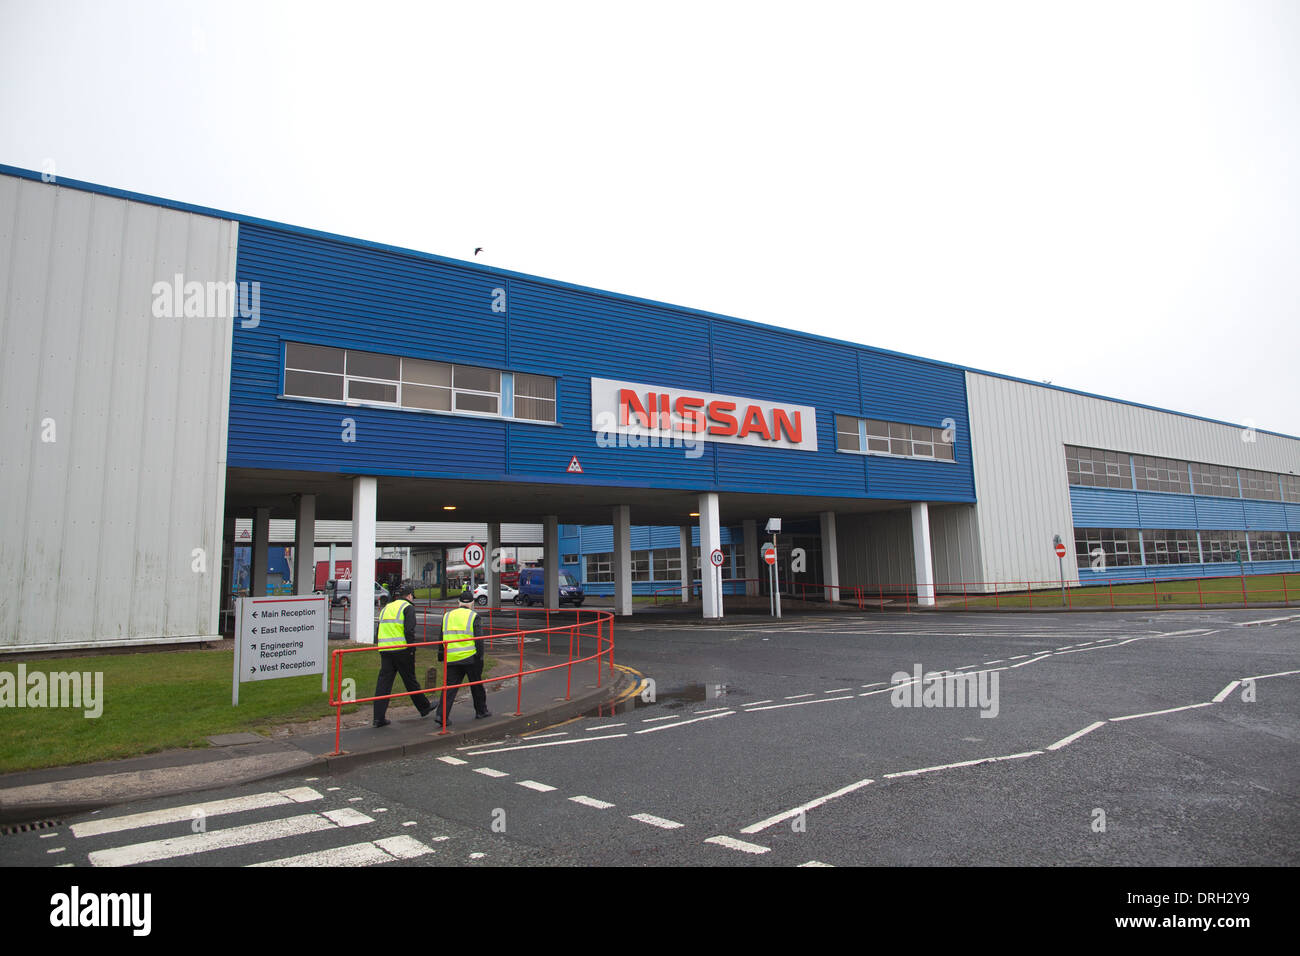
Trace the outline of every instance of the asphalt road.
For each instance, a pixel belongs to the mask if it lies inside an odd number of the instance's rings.
[[[1300,852],[1300,616],[1274,610],[1163,613],[833,615],[705,627],[634,621],[617,627],[617,660],[653,681],[611,712],[445,754],[370,765],[334,778],[293,778],[102,811],[54,830],[1,837],[7,865],[242,865],[268,861],[409,865],[1174,865],[1296,865]],[[895,673],[973,673],[969,686],[984,693],[962,706],[931,706],[944,682],[893,687]]]

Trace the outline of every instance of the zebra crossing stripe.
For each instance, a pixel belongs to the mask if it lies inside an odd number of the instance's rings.
[[[303,854],[291,857],[251,864],[252,867],[307,867],[330,866],[368,866],[391,861],[395,859],[412,859],[435,852],[430,848],[411,837],[398,836]]]
[[[372,818],[350,808],[315,814],[306,814],[270,821],[95,851],[89,854],[89,862],[96,867],[123,866],[193,855],[213,851],[374,822]]]
[[[192,820],[198,811],[201,816],[210,817],[295,803],[304,803],[323,799],[323,795],[308,786],[281,791],[267,792],[228,799],[186,805],[160,810],[94,820],[71,825],[69,829],[77,839],[127,830]]]

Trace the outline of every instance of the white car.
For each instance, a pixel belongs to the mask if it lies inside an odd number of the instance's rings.
[[[342,579],[332,583],[333,587],[328,584],[324,592],[315,592],[330,594],[332,606],[349,606],[351,597],[351,579]],[[375,608],[381,608],[391,599],[388,590],[380,582],[375,582]]]
[[[500,602],[504,603],[518,602],[519,591],[515,588],[505,584],[500,584]],[[475,602],[478,606],[486,606],[488,602],[488,585],[484,583],[476,586],[474,590]]]

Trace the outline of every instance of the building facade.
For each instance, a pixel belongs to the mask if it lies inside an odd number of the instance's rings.
[[[251,581],[265,580],[271,520],[294,520],[295,581],[309,582],[318,521],[348,521],[356,588],[367,591],[381,522],[483,522],[488,549],[503,545],[502,523],[538,527],[551,589],[562,569],[613,595],[618,612],[631,614],[633,592],[663,590],[718,550],[725,570],[699,575],[705,616],[722,614],[721,594],[759,576],[760,529],[770,516],[784,519],[783,547],[804,547],[811,585],[913,588],[923,606],[947,590],[1058,584],[1057,536],[1066,544],[1065,583],[1225,572],[1300,569],[1300,440],[842,341],[373,243],[0,166],[0,247],[8,264],[0,297],[4,448],[0,573],[18,585],[0,608],[0,649],[211,639],[230,583],[237,518],[251,521]],[[94,612],[47,614],[54,595],[85,594]],[[368,640],[374,624],[357,608],[356,636]]]

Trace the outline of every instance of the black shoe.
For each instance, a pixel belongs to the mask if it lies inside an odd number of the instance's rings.
[[[392,722],[387,719],[379,719],[373,721],[372,726],[377,728],[387,726]]]
[[[492,716],[491,712],[485,710],[481,713],[476,713],[475,719],[487,718]]]

